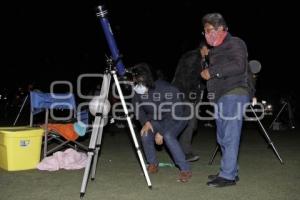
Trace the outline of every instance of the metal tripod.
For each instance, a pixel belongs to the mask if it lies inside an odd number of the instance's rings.
[[[104,105],[108,97],[109,92],[110,88],[111,77],[113,77],[124,111],[130,130],[133,141],[144,173],[148,186],[151,190],[152,187],[149,176],[141,150],[137,139],[135,133],[130,116],[128,114],[128,110],[126,106],[123,94],[115,70],[111,70],[111,65],[108,71],[107,69],[104,75],[100,95],[100,101],[98,105],[97,110],[93,124],[93,128],[91,137],[89,145],[88,159],[83,178],[80,193],[81,200],[85,194],[89,176],[91,177],[91,181],[95,179],[96,168],[97,166],[98,156],[101,145],[104,123],[105,120],[102,114],[104,109]],[[112,63],[112,61],[109,62]]]
[[[30,94],[28,94],[25,98],[19,111],[15,120],[13,124],[13,126],[15,126],[20,116],[21,112],[22,112],[26,102],[27,102],[28,98]],[[33,125],[31,124],[30,124],[31,126]]]
[[[283,111],[285,107],[286,107],[288,103],[286,102],[284,102],[284,104],[281,109],[278,113],[274,120],[272,122],[269,127],[269,129],[273,127],[274,124],[280,115]]]
[[[260,120],[259,119],[252,106],[250,104],[250,107],[252,111],[255,116],[255,117],[264,133],[265,136],[268,142],[268,143],[272,148],[274,152],[282,165],[283,163],[284,165],[283,161],[280,156],[272,141],[269,136]],[[211,165],[212,165],[214,159],[216,155],[220,148],[218,144],[217,144],[212,156],[211,157],[208,164]]]

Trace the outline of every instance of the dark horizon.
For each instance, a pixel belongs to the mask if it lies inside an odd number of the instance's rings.
[[[295,94],[296,86],[295,82],[296,74],[296,69],[292,67],[288,69],[288,76],[282,76],[282,69],[289,63],[287,67],[291,66],[291,61],[284,58],[279,49],[282,43],[280,38],[284,39],[284,32],[278,31],[280,25],[284,23],[285,18],[292,17],[292,12],[290,13],[281,5],[262,5],[255,2],[229,3],[215,3],[192,1],[186,1],[157,3],[150,1],[132,3],[113,1],[104,1],[109,12],[109,18],[120,52],[123,56],[124,65],[128,67],[143,61],[151,63],[155,69],[161,69],[170,80],[174,73],[181,54],[198,46],[199,42],[203,39],[201,23],[202,16],[209,12],[220,12],[225,18],[228,24],[230,33],[243,39],[247,43],[249,54],[249,60],[253,59],[258,60],[262,63],[262,70],[259,76],[257,88],[259,93],[288,93]],[[5,13],[7,21],[6,49],[4,59],[2,63],[2,69],[6,77],[12,77],[9,81],[1,80],[1,87],[13,87],[30,82],[47,85],[53,80],[68,80],[74,82],[81,73],[102,73],[105,65],[104,54],[110,55],[95,9],[99,1],[90,1],[79,4],[55,3],[25,4],[24,2],[8,6]],[[274,27],[276,31],[269,32],[267,27]]]

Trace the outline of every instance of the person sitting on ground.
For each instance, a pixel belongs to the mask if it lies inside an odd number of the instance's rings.
[[[142,144],[148,165],[148,169],[149,173],[154,173],[158,172],[158,161],[156,155],[155,143],[159,145],[165,144],[169,151],[176,165],[179,167],[180,171],[178,181],[182,182],[186,182],[191,178],[192,174],[189,163],[185,160],[185,156],[179,143],[177,137],[187,125],[187,120],[177,119],[178,118],[184,118],[185,114],[184,106],[180,105],[181,100],[178,97],[179,90],[164,80],[160,80],[154,81],[149,65],[146,63],[142,63],[135,65],[132,69],[135,95],[132,100],[136,118],[141,123],[142,127],[140,132],[141,136]]]

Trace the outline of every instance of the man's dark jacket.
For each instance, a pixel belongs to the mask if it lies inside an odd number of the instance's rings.
[[[155,133],[158,132],[163,135],[166,132],[170,132],[175,127],[177,127],[176,124],[181,123],[186,124],[186,120],[181,120],[182,118],[187,116],[184,106],[181,104],[182,100],[181,98],[180,91],[175,87],[169,83],[160,79],[155,82],[155,88],[148,90],[147,94],[142,95],[134,93],[135,94],[132,100],[134,111],[137,119],[140,122],[142,126],[148,121],[152,124]],[[180,118],[180,120],[173,117],[175,116]]]
[[[212,101],[217,102],[219,98],[231,90],[238,87],[245,88],[251,96],[253,91],[250,90],[249,83],[248,56],[246,44],[240,38],[232,37],[228,32],[228,34],[221,45],[210,49],[209,54],[209,62],[210,60],[209,71],[211,78],[207,82],[207,86],[208,92],[214,94],[214,99],[211,99]]]
[[[190,101],[199,101],[200,98],[201,100],[201,91],[205,89],[206,87],[204,80],[201,78],[200,73],[202,68],[201,64],[201,60],[200,49],[196,49],[187,52],[182,55],[178,63],[174,77],[172,83],[174,85],[182,92],[185,93],[185,100]],[[194,99],[194,95],[192,95],[193,99],[189,99],[190,95],[192,92],[196,95],[196,99]]]

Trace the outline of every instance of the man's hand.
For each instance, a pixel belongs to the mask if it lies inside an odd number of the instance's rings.
[[[205,80],[209,80],[211,77],[209,72],[208,69],[203,69],[205,70],[201,71],[201,77]]]
[[[148,121],[144,124],[144,125],[142,129],[141,130],[140,134],[142,135],[140,136],[146,136],[148,133],[150,129],[153,133],[153,128],[151,123]]]
[[[254,97],[252,99],[252,106],[255,106],[257,103],[257,99],[258,98]]]
[[[163,137],[160,133],[156,133],[155,138],[155,143],[158,145],[162,145],[163,143]]]
[[[203,46],[200,50],[201,57],[203,58],[208,55],[209,51],[209,49],[205,46]]]

